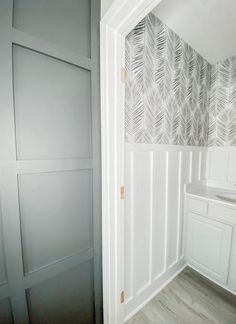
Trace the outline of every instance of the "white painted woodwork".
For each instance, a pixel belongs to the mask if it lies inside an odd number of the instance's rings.
[[[207,182],[209,186],[222,187],[222,188],[235,189],[236,181],[236,167],[235,169],[236,161],[236,147],[209,147],[207,155],[208,155],[207,160]]]
[[[104,297],[104,324],[119,324],[124,322],[124,304],[120,304],[120,293],[124,286],[123,266],[125,262],[123,245],[124,237],[124,216],[123,201],[120,200],[119,189],[124,183],[124,167],[123,163],[124,143],[124,86],[119,77],[120,66],[124,66],[124,45],[125,37],[141,19],[162,1],[159,0],[114,0],[113,4],[104,16],[101,22],[101,91],[102,102],[101,106],[102,114],[102,144],[103,150],[102,154],[103,186],[103,279]],[[130,307],[132,301],[126,305],[127,309],[127,313],[132,314],[131,309],[135,310],[159,291],[162,286],[163,282],[167,282],[171,277],[169,270],[164,275],[157,279],[155,283],[145,290],[140,295],[136,297],[136,304]],[[186,182],[191,181],[192,173],[192,154],[183,152],[183,165],[186,172],[183,177]],[[171,270],[173,276],[180,268],[174,266]],[[203,178],[205,166],[201,168],[201,177]]]
[[[233,234],[231,248],[230,264],[229,268],[228,283],[229,288],[236,293],[236,226],[234,226],[233,229]],[[236,217],[236,208],[235,210],[235,219]]]
[[[236,294],[236,206],[232,203],[221,201],[215,201],[214,196],[204,197],[204,192],[202,197],[190,195],[187,192],[186,197],[185,216],[187,225],[185,231],[185,252],[188,265],[192,267],[197,271],[204,275],[209,279],[231,292],[231,293]],[[207,213],[201,213],[200,210],[192,212],[190,206],[194,204],[198,206],[199,203],[208,204]],[[215,195],[219,191],[214,189]]]
[[[205,180],[205,166],[206,148],[152,144],[132,144],[126,143],[125,158],[125,186],[126,190],[125,209],[125,240],[124,244],[125,258],[125,274],[124,272],[126,301],[125,308],[125,317],[129,318],[152,294],[160,288],[160,283],[164,285],[173,273],[173,269],[179,269],[183,264],[183,258],[184,194],[184,185],[193,179],[200,180]]]
[[[133,231],[133,254],[134,269],[132,277],[134,288],[134,295],[139,294],[150,281],[150,275],[149,277],[151,259],[150,250],[150,234],[152,215],[152,178],[153,178],[151,166],[152,159],[151,155],[145,152],[134,152],[133,161],[133,198],[132,196],[133,203],[133,228],[130,229]],[[126,191],[130,190],[128,187]]]
[[[209,164],[209,173],[208,175],[209,179],[215,180],[222,181],[227,179],[228,160],[229,154],[228,150],[223,149],[223,150],[219,148],[214,150],[209,150],[208,154]]]
[[[179,228],[180,212],[179,208],[180,204],[180,186],[179,182],[181,176],[182,168],[180,164],[181,162],[181,154],[178,150],[176,151],[168,152],[168,165],[164,168],[168,168],[168,177],[167,200],[167,241],[164,247],[167,249],[166,268],[168,269],[172,267],[178,260],[179,234]]]
[[[205,215],[207,215],[208,211],[208,202],[204,200],[193,198],[189,198],[188,203],[188,207],[190,211],[200,214]]]
[[[227,282],[229,263],[231,246],[232,226],[217,222],[193,213],[187,214],[188,220],[187,234],[188,238],[186,243],[187,251],[187,261],[192,264],[204,273],[224,284]]]
[[[228,181],[232,182],[236,184],[236,149],[234,148],[232,148],[229,152],[229,160],[228,164],[229,162],[228,169]]]
[[[201,175],[202,177],[201,170],[201,157],[202,159],[201,153],[200,155],[198,151],[193,151],[192,154],[192,181],[197,181],[201,180]],[[205,163],[204,163],[202,168],[204,171],[204,167]],[[203,160],[204,161],[204,157]]]
[[[211,205],[211,212],[210,210],[212,217],[213,217],[218,220],[224,222],[236,225],[236,208],[230,207],[225,207],[224,205],[215,203]]]
[[[201,166],[200,175],[201,179],[206,178],[207,168],[207,153],[208,151],[206,150],[204,151],[202,151],[201,154],[201,161],[204,161],[206,162],[204,163],[201,162]]]
[[[119,324],[124,322],[124,303],[120,305],[120,296],[121,292],[124,288],[124,275],[123,271],[125,258],[124,253],[124,201],[120,200],[119,189],[124,183],[124,149],[125,145],[124,140],[124,96],[125,92],[124,84],[119,77],[120,68],[125,64],[125,36],[162,0],[114,0],[112,5],[103,17],[101,21],[101,94],[102,165],[102,178],[103,242],[103,290],[104,324]]]
[[[154,152],[153,171],[153,192],[152,231],[152,276],[154,280],[161,276],[165,272],[166,268],[166,249],[165,247],[167,238],[166,234],[167,228],[167,194],[166,196],[168,183],[167,182],[167,172],[168,154],[164,150],[159,152]]]

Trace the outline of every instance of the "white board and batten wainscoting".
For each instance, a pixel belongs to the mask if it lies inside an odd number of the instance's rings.
[[[187,182],[204,181],[206,176],[207,147],[201,147],[149,144],[135,144],[125,143],[125,185],[126,189],[125,210],[125,268],[124,272],[125,282],[125,319],[127,320],[142,307],[175,276],[180,272],[185,265],[183,244],[184,186]]]
[[[207,170],[207,185],[210,186],[228,189],[236,189],[235,184],[236,186],[236,147],[228,146],[223,147],[208,147]]]

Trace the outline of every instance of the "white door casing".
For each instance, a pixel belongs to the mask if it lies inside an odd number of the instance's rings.
[[[124,66],[125,58],[125,37],[135,26],[139,22],[162,0],[115,0],[112,5],[101,20],[101,106],[102,166],[102,185],[103,243],[103,300],[104,324],[120,324],[124,323],[124,303],[121,303],[121,293],[124,288],[124,201],[120,199],[120,189],[124,182],[124,84],[121,80],[121,67]]]

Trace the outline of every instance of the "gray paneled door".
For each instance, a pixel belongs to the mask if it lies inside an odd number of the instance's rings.
[[[0,183],[1,203],[0,226],[0,324],[16,323],[51,324],[90,324],[102,322],[100,218],[100,153],[99,72],[99,32],[100,0],[0,0]]]

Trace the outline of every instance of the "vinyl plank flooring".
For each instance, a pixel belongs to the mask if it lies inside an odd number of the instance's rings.
[[[131,319],[126,324],[212,324],[236,324],[236,296],[233,295],[210,281],[187,266],[181,273],[141,310]]]

